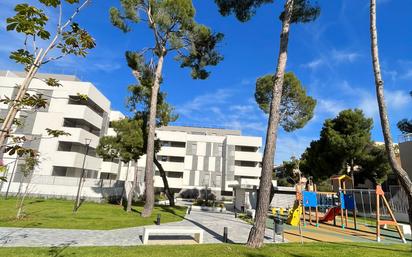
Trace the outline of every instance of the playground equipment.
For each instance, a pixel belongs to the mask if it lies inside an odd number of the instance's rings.
[[[308,186],[306,191],[297,188],[295,205],[289,213],[287,224],[294,226],[300,226],[302,220],[305,227],[307,219],[310,224],[319,227],[319,222],[328,222],[333,221],[333,225],[336,226],[336,217],[340,215],[340,225],[342,229],[348,228],[348,224],[349,216],[348,212],[351,211],[353,222],[353,229],[357,230],[357,210],[360,209],[365,222],[367,217],[370,220],[374,219],[376,227],[376,240],[380,243],[381,226],[386,225],[391,225],[395,227],[402,241],[406,243],[404,236],[397,222],[389,204],[381,187],[378,185],[375,190],[367,189],[354,189],[351,177],[344,175],[332,176],[331,180],[334,192],[318,192],[315,185]],[[364,195],[369,195],[369,215],[367,215],[365,206]],[[374,211],[372,207],[372,202],[376,203]],[[320,216],[321,211],[325,213],[323,216]],[[315,216],[313,216],[313,207]]]

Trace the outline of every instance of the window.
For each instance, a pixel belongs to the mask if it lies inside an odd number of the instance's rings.
[[[97,136],[100,136],[100,129],[96,127],[90,123],[84,120],[80,119],[65,118],[63,123],[63,127],[70,127],[77,128],[81,128]]]
[[[174,178],[183,178],[183,173],[181,172],[167,172],[167,177]]]
[[[176,147],[185,148],[186,147],[186,143],[184,142],[173,142],[172,140],[171,145],[172,147]]]
[[[180,157],[170,156],[169,159],[170,162],[182,162],[183,164],[184,160],[184,157]]]
[[[256,167],[256,162],[248,161],[235,161],[235,165],[237,166],[246,167]]]
[[[221,156],[223,151],[223,145],[222,144],[218,144],[218,155]]]
[[[197,151],[197,144],[192,144],[191,147],[191,151],[193,155],[196,155]]]
[[[84,99],[79,96],[69,96],[69,99],[68,104],[73,105],[83,105],[87,106],[97,114],[102,117],[104,115],[104,111],[102,108],[89,98],[87,98],[87,100]]]
[[[256,152],[258,150],[257,147],[245,146],[235,146],[235,151],[250,152]]]
[[[72,142],[61,142],[60,140],[58,147],[58,151],[69,152],[75,152],[83,154],[87,153],[86,152],[86,145],[80,144],[82,143]],[[89,147],[87,156],[97,157],[96,149]]]

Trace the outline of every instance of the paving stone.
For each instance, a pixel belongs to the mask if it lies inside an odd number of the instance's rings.
[[[110,230],[86,230],[64,229],[23,228],[0,228],[0,245],[6,247],[16,247],[20,246],[29,247],[54,247],[77,246],[134,246],[142,244],[141,239],[144,227],[129,228]],[[191,214],[187,215],[183,221],[164,224],[159,226],[195,226],[204,230],[204,243],[222,243],[224,226],[228,228],[228,236],[229,242],[238,243],[245,243],[248,237],[251,225],[239,219],[235,219],[233,213],[216,213],[197,211],[192,211]],[[271,243],[273,240],[273,233],[270,229],[266,229],[265,243]],[[280,242],[281,238],[277,237],[277,242]],[[146,226],[151,227],[156,225]]]

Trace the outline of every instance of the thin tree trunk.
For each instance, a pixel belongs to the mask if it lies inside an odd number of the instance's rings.
[[[126,210],[127,212],[131,212],[132,207],[132,203],[134,194],[134,192],[136,189],[138,177],[138,161],[135,162],[134,176],[132,184],[132,187],[128,195],[127,201],[128,200],[127,204],[127,208]]]
[[[6,139],[9,135],[15,118],[20,108],[18,104],[23,98],[26,93],[33,78],[39,68],[40,64],[44,57],[41,56],[43,50],[40,49],[39,53],[35,60],[33,64],[30,68],[23,82],[18,91],[13,103],[11,104],[7,114],[3,122],[0,132],[0,159],[3,159],[4,154],[6,146]]]
[[[386,150],[391,168],[396,175],[401,185],[408,197],[409,208],[408,212],[410,225],[412,228],[412,183],[407,173],[400,165],[396,160],[392,136],[391,137],[390,125],[388,117],[387,110],[384,98],[384,83],[382,79],[379,58],[378,44],[378,40],[376,24],[376,0],[371,0],[370,5],[370,24],[371,44],[371,48],[375,81],[376,91],[382,130],[385,143]]]
[[[34,171],[32,171],[29,176],[29,179],[27,183],[25,191],[19,203],[18,210],[17,209],[16,219],[20,219],[22,214],[24,203],[25,198],[27,195],[32,178],[33,174]]]
[[[142,217],[149,217],[152,213],[154,205],[154,190],[153,171],[154,147],[155,130],[156,126],[157,102],[157,96],[159,91],[164,59],[165,51],[163,48],[162,52],[159,57],[156,69],[154,83],[152,87],[151,94],[150,110],[149,114],[148,129],[148,133],[146,155],[145,178],[145,203],[144,208],[141,214]]]
[[[284,7],[285,15],[282,24],[282,31],[280,37],[280,48],[276,72],[274,80],[274,86],[272,90],[272,97],[268,122],[264,154],[262,163],[262,170],[259,188],[259,193],[257,201],[257,206],[255,220],[253,227],[251,228],[247,244],[250,247],[256,248],[262,246],[264,238],[267,214],[269,206],[272,175],[273,170],[274,156],[276,149],[276,143],[278,131],[278,127],[280,118],[280,111],[279,111],[282,94],[287,57],[287,53],[289,33],[290,23],[294,0],[287,0]]]
[[[120,204],[118,205],[123,206],[123,201],[125,194],[125,189],[128,177],[129,170],[130,166],[130,162],[127,163],[128,167],[127,168],[125,181],[122,191],[120,203]]]
[[[164,189],[167,197],[169,201],[169,205],[172,207],[175,206],[174,198],[172,193],[171,193],[167,178],[166,174],[160,162],[155,158],[154,157],[154,162],[158,169],[164,185]]]

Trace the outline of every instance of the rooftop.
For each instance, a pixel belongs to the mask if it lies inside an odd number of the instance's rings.
[[[164,126],[166,127],[161,127],[156,130],[164,131],[168,131],[185,132],[191,134],[205,135],[216,136],[224,136],[231,135],[240,136],[242,131],[238,130],[233,130],[218,128],[195,127],[186,126]]]
[[[81,81],[79,78],[74,75],[55,74],[47,73],[38,73],[37,72],[36,77],[41,79],[52,78],[59,80],[66,81]],[[14,71],[4,70],[0,70],[0,76],[7,77],[23,78],[25,77],[27,73],[25,72]]]

